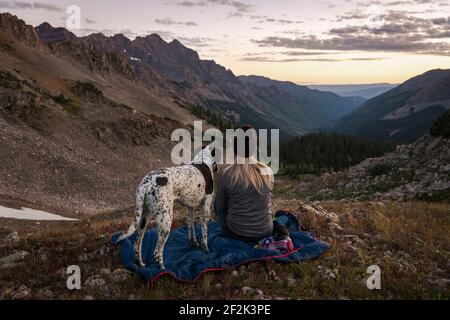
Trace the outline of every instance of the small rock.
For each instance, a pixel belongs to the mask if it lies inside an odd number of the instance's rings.
[[[80,262],[85,262],[89,261],[89,256],[85,253],[84,253],[80,255],[78,259]]]
[[[241,288],[242,293],[245,295],[254,295],[256,292],[257,291],[253,288],[246,286],[245,286]]]
[[[223,285],[222,287],[222,284],[218,283],[214,285],[215,289],[220,289],[218,290],[222,289]]]
[[[242,276],[244,275],[246,270],[246,266],[242,265],[241,267],[240,265],[239,271],[239,275]]]
[[[263,296],[264,294],[262,290],[258,288],[254,290],[255,295],[258,296]]]
[[[89,289],[94,290],[99,292],[104,296],[108,296],[112,293],[106,282],[100,275],[90,276],[85,282],[84,285]]]
[[[280,279],[276,273],[275,270],[270,270],[268,274],[267,276],[266,274],[265,282],[272,282],[279,281]]]
[[[31,294],[31,289],[24,285],[22,285],[16,290],[12,291],[10,296],[12,300],[23,300],[29,298]]]
[[[138,297],[132,294],[128,297],[128,300],[138,300]]]
[[[112,249],[111,247],[103,245],[102,247],[92,252],[88,253],[82,253],[79,257],[79,261],[82,262],[87,262],[95,258],[100,256],[104,256],[108,254]]]
[[[113,271],[111,275],[111,279],[115,282],[123,282],[130,278],[132,276],[132,272],[128,270],[124,269],[117,269]]]
[[[440,278],[436,278],[432,279],[429,279],[427,280],[430,284],[439,286],[440,287],[444,287],[450,284],[450,279]]]
[[[14,251],[13,253],[7,256],[0,259],[0,268],[7,268],[12,267],[17,265],[17,262],[23,261],[25,258],[25,257],[29,255],[29,252],[25,251]]]
[[[297,285],[297,281],[293,276],[289,276],[287,279],[287,286],[290,287],[295,287]]]
[[[102,268],[100,271],[101,274],[104,275],[110,275],[112,273],[111,269],[107,268]]]
[[[394,256],[393,255],[393,253],[389,250],[385,252],[384,255],[390,257]]]
[[[49,289],[42,289],[37,292],[38,297],[45,300],[52,299],[55,297],[55,293]]]
[[[17,242],[21,239],[20,238],[18,234],[19,233],[15,231],[7,235],[4,239],[4,241],[9,242]]]
[[[238,275],[238,271],[234,270],[231,274],[232,277],[238,277],[239,273]]]
[[[349,252],[351,252],[357,254],[359,253],[359,248],[355,247],[352,243],[353,242],[349,241],[344,244],[344,249]]]
[[[320,274],[326,278],[331,280],[332,279],[336,279],[338,272],[337,268],[332,270],[326,267],[318,266],[317,269],[319,273]]]
[[[84,298],[84,300],[94,300],[94,297],[90,295],[86,295]]]

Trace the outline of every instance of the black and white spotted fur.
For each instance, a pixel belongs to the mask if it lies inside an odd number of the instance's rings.
[[[201,248],[208,253],[207,233],[208,234],[207,224],[209,220],[213,198],[212,180],[208,181],[195,165],[200,164],[209,169],[211,178],[218,169],[208,145],[194,159],[191,164],[152,171],[143,179],[136,191],[136,197],[135,218],[126,234],[121,235],[116,244],[137,232],[137,239],[135,243],[135,256],[140,266],[145,266],[142,257],[142,243],[147,226],[150,220],[154,217],[158,235],[158,239],[154,255],[162,270],[164,270],[163,250],[170,233],[173,216],[173,207],[175,201],[187,208],[187,220],[189,228],[189,237],[192,245],[199,246],[194,229],[194,210],[198,208],[202,211],[200,220],[201,226]]]

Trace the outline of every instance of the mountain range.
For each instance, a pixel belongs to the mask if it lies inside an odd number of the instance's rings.
[[[184,46],[178,41],[167,42],[155,34],[130,40],[121,34],[109,37],[99,33],[80,38],[64,28],[55,28],[46,22],[35,28],[35,34],[30,36],[37,46],[50,49],[52,55],[72,60],[87,67],[97,74],[107,74],[114,78],[126,78],[129,85],[143,87],[148,95],[152,94],[152,99],[145,99],[147,106],[142,106],[142,101],[136,101],[136,95],[126,90],[107,90],[115,86],[109,78],[107,84],[102,81],[96,82],[107,94],[116,101],[130,104],[134,107],[148,113],[163,112],[161,108],[177,106],[181,109],[171,115],[177,119],[177,113],[184,113],[182,109],[188,109],[193,106],[197,106],[218,112],[225,117],[240,123],[250,123],[258,128],[279,128],[285,137],[306,133],[329,125],[335,120],[347,114],[362,103],[361,99],[345,98],[299,86],[293,90],[276,85],[272,86],[261,86],[241,80],[229,70],[211,60],[201,60],[196,52]],[[2,14],[3,25],[21,24],[24,29],[26,25],[14,16]],[[79,78],[79,72],[66,74],[59,75],[69,78]],[[65,69],[69,69],[75,64],[69,62]],[[85,75],[86,80],[95,81]],[[119,93],[127,96],[119,97]]]
[[[2,54],[0,69],[32,79],[55,94],[68,94],[67,81],[85,81],[97,86],[105,96],[115,102],[124,104],[149,115],[166,116],[187,125],[193,118],[193,109],[203,109],[215,113],[224,119],[237,123],[249,123],[258,128],[279,128],[284,139],[310,132],[328,130],[355,134],[367,138],[402,142],[416,139],[430,126],[432,121],[448,107],[446,70],[435,70],[410,80],[399,86],[388,84],[325,86],[303,86],[287,81],[278,81],[260,76],[235,76],[232,71],[211,60],[202,60],[196,51],[186,47],[177,40],[166,42],[157,33],[131,40],[121,34],[109,37],[97,32],[85,37],[78,37],[64,28],[56,28],[45,22],[34,28],[10,13],[1,13],[0,18],[0,47]],[[364,97],[372,97],[369,101]],[[375,97],[372,95],[383,92]]]
[[[190,128],[194,120],[208,117],[253,125],[257,128],[279,128],[283,139],[315,131],[328,130],[355,134],[371,139],[399,142],[410,141],[426,132],[434,119],[449,108],[449,70],[432,70],[370,100],[358,97],[345,97],[288,82],[278,81],[259,76],[237,76],[231,71],[211,60],[202,60],[196,52],[186,47],[176,40],[167,42],[155,34],[131,40],[120,34],[110,37],[97,33],[81,38],[63,28],[55,28],[46,22],[34,28],[10,13],[0,13],[0,177],[0,199],[7,197],[41,203],[41,208],[89,213],[120,208],[133,202],[131,192],[148,171],[170,163],[170,151],[174,144],[170,139],[171,133],[176,128]]]
[[[415,77],[396,87],[366,102],[355,111],[341,119],[338,125],[331,130],[343,133],[356,135],[368,139],[406,143],[412,142],[427,133],[436,119],[447,110],[450,109],[450,70],[435,69]]]

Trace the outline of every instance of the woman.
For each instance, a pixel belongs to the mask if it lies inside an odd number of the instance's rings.
[[[272,190],[274,181],[272,171],[267,165],[256,161],[256,147],[251,147],[248,137],[245,140],[245,151],[239,152],[237,146],[237,140],[235,137],[234,146],[234,151],[235,159],[234,164],[227,166],[222,170],[216,195],[215,206],[216,217],[221,221],[223,232],[226,236],[240,240],[250,242],[256,242],[272,234],[273,228],[271,205]],[[246,126],[241,128],[245,132],[253,127]],[[241,157],[241,161],[236,160]]]

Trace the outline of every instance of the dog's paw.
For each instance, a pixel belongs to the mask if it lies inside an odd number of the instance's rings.
[[[191,239],[191,245],[195,247],[200,247],[200,245],[196,239]]]

